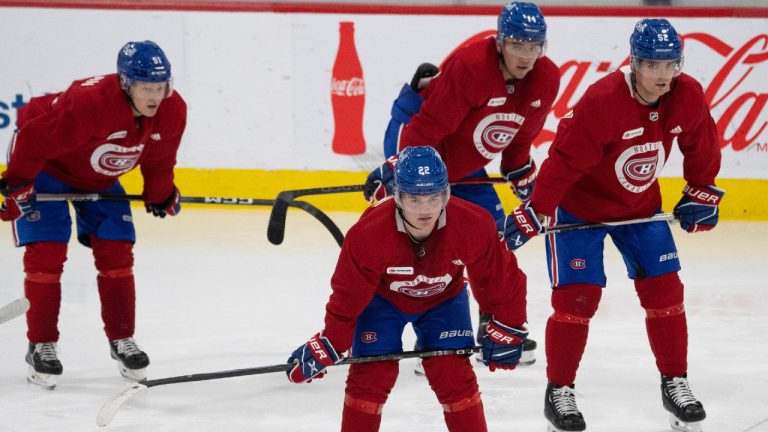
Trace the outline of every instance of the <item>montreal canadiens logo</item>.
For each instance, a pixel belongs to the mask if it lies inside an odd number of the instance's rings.
[[[516,113],[494,113],[487,116],[480,121],[473,132],[473,142],[478,152],[484,157],[490,160],[494,159],[496,155],[503,151],[512,141],[526,118]]]
[[[373,343],[377,341],[377,336],[376,332],[375,332],[367,331],[369,332],[365,332],[361,333],[361,342],[366,343]]]
[[[654,142],[631,146],[623,151],[616,160],[614,168],[617,179],[622,186],[627,190],[634,193],[642,193],[650,187],[658,176],[666,160],[666,155],[665,150],[661,142]]]
[[[90,160],[91,165],[94,171],[107,176],[119,176],[133,169],[142,153],[144,146],[143,144],[133,147],[125,147],[109,143],[100,146],[93,151]]]
[[[577,258],[577,259],[572,260],[570,263],[570,267],[576,270],[582,270],[586,268],[586,263],[584,259]]]
[[[421,298],[430,297],[441,293],[445,291],[453,278],[447,273],[446,275],[434,278],[427,277],[422,275],[417,276],[415,279],[408,281],[395,281],[390,284],[390,290],[412,297]]]

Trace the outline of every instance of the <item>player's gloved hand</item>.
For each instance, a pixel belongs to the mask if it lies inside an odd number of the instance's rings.
[[[526,328],[519,329],[507,326],[495,320],[490,320],[486,326],[486,333],[482,339],[482,354],[483,362],[492,372],[496,369],[505,369],[510,370],[515,369],[520,359],[523,349],[523,342],[528,336],[528,332]]]
[[[373,203],[382,199],[392,194],[394,182],[394,167],[398,159],[397,154],[388,158],[384,164],[374,170],[369,174],[363,187],[363,191],[365,198],[369,203]]]
[[[673,213],[675,218],[679,219],[681,228],[690,233],[701,231],[708,231],[714,228],[718,222],[719,216],[719,203],[725,193],[725,191],[712,186],[701,187],[688,184],[683,188],[683,196],[675,207]]]
[[[530,207],[529,203],[519,205],[514,209],[512,213],[496,221],[497,229],[500,235],[505,241],[508,250],[515,250],[524,244],[533,237],[543,232],[544,229],[537,216],[536,212]]]
[[[5,178],[0,179],[0,189],[4,198],[3,202],[0,205],[0,218],[4,221],[13,221],[19,218],[27,215],[33,212],[36,202],[36,195],[34,187],[34,182],[27,182],[14,186],[9,187]]]
[[[287,363],[295,363],[294,367],[286,372],[289,380],[294,383],[298,383],[311,382],[312,379],[322,379],[327,372],[325,368],[340,361],[340,357],[336,352],[328,339],[320,332],[312,337],[309,341],[295,350],[288,359]]]
[[[501,174],[509,183],[514,193],[522,203],[526,203],[530,201],[535,183],[537,172],[537,167],[535,161],[531,158],[525,165],[512,171],[506,172],[502,170]]]
[[[166,200],[161,203],[153,204],[149,203],[145,203],[145,208],[147,213],[152,213],[156,217],[164,218],[168,215],[173,216],[177,215],[180,211],[181,205],[181,196],[178,188],[174,185],[172,193]]]

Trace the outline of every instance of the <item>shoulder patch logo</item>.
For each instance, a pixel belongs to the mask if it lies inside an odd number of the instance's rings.
[[[644,129],[645,128],[642,127],[635,129],[624,132],[622,139],[627,140],[636,137],[640,136],[644,133]]]
[[[674,134],[678,134],[682,133],[682,129],[678,124],[677,126],[670,130],[669,133]]]
[[[487,106],[493,107],[497,106],[501,106],[505,104],[507,98],[505,97],[495,97],[497,98],[492,98],[488,101]]]

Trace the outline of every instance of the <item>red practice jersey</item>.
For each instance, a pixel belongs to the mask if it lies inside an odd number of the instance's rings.
[[[403,126],[399,142],[400,150],[406,147],[427,145],[436,148],[441,155],[448,169],[450,181],[458,180],[484,167],[501,152],[501,171],[510,171],[520,168],[529,161],[531,144],[542,128],[559,89],[560,74],[556,65],[547,57],[540,58],[524,79],[505,82],[500,66],[495,39],[490,37],[472,44],[459,51],[446,62],[442,70],[421,93],[424,102],[419,113],[414,116],[409,124]]]
[[[149,202],[163,202],[173,191],[173,171],[176,161],[176,155],[186,123],[186,104],[177,92],[162,101],[154,117],[134,117],[126,93],[121,89],[116,73],[75,81],[65,92],[32,98],[29,103],[19,110],[18,123],[19,132],[11,146],[7,171],[3,175],[10,184],[31,181],[42,171],[71,186],[87,191],[98,191],[110,188],[119,177],[140,165],[144,181],[144,201]]]
[[[413,242],[405,230],[404,222],[398,213],[393,199],[386,199],[376,206],[369,208],[347,234],[331,281],[332,291],[326,310],[324,333],[340,353],[350,347],[357,318],[377,293],[404,313],[410,314],[423,312],[459,294],[463,288],[465,266],[474,297],[482,310],[491,312],[501,323],[520,328],[526,321],[526,276],[518,267],[515,256],[503,247],[493,221],[482,208],[460,199],[450,199],[431,236],[419,246]]]
[[[657,179],[675,142],[683,155],[684,178],[690,184],[700,186],[713,185],[720,166],[721,154],[714,121],[705,101],[701,85],[692,77],[682,73],[673,83],[671,90],[661,97],[657,107],[645,106],[634,100],[629,70],[625,67],[606,76],[590,86],[572,112],[561,119],[556,137],[540,170],[530,205],[537,213],[552,216],[556,205],[582,219],[593,222],[622,220],[649,216],[661,208],[661,195]]]

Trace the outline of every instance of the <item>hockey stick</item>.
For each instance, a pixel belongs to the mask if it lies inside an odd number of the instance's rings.
[[[292,362],[276,365],[188,375],[142,381],[130,384],[102,406],[97,416],[97,425],[103,427],[110,424],[120,407],[133,396],[146,390],[150,387],[178,383],[200,381],[279,372],[286,372],[295,366]],[[405,359],[410,358],[425,358],[452,355],[464,355],[468,356],[481,351],[481,346],[475,346],[470,348],[422,351],[410,351],[376,356],[348,357],[330,366],[336,366],[353,364]]]
[[[363,185],[346,185],[342,186],[335,186],[293,190],[288,190],[280,192],[276,198],[270,217],[267,230],[267,235],[268,239],[272,244],[277,245],[281,244],[284,238],[287,209],[291,202],[298,197],[312,195],[321,195],[356,192],[363,192]],[[491,177],[487,178],[479,177],[477,178],[466,178],[450,184],[452,185],[505,183],[506,179],[499,177]]]
[[[49,194],[41,193],[36,195],[37,201],[45,202],[50,201],[87,201],[110,200],[125,200],[135,202],[139,202],[143,201],[142,195],[132,195],[101,193],[57,194]],[[247,198],[203,197],[199,197],[181,196],[181,203],[202,204],[230,205],[245,206],[275,206],[275,200]],[[309,203],[302,201],[290,201],[286,206],[296,207],[305,211],[317,219],[331,234],[339,245],[343,243],[344,236],[340,229],[326,214],[316,207]]]
[[[4,306],[0,307],[0,324],[1,324],[17,317],[27,312],[30,306],[30,301],[26,298],[22,297],[11,302]]]
[[[673,214],[667,213],[659,213],[650,217],[612,222],[591,223],[591,222],[558,225],[546,228],[542,234],[559,233],[579,230],[590,229],[612,226],[646,223],[664,221],[669,222],[675,219]]]

